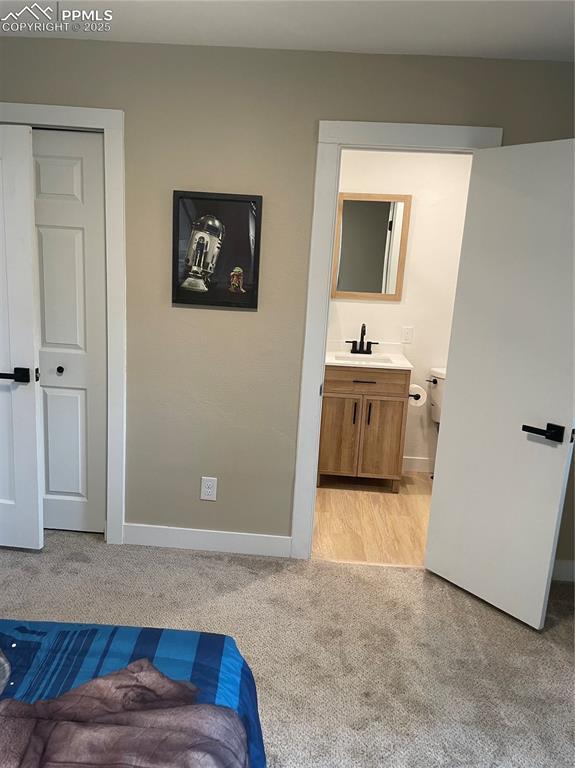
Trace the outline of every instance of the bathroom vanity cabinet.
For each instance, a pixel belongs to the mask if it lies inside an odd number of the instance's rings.
[[[403,452],[410,382],[410,371],[348,366],[335,366],[328,365],[325,369],[319,462],[318,473],[323,474],[388,479],[392,480],[392,490],[398,492],[402,471]]]

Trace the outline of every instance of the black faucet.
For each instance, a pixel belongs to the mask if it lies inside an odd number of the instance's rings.
[[[352,345],[351,350],[351,354],[372,354],[372,346],[378,344],[378,342],[369,341],[365,342],[366,329],[366,325],[364,322],[361,326],[360,337],[359,343],[357,340],[346,341],[346,343],[350,343]]]
[[[361,326],[360,337],[360,342],[359,346],[362,350],[364,346],[364,341],[366,333],[366,325],[364,322]]]

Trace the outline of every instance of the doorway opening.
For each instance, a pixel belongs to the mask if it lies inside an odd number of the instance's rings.
[[[341,151],[327,334],[312,555],[315,559],[413,567],[423,567],[443,390],[472,159],[472,154],[345,148]]]
[[[501,129],[443,126],[329,122],[320,124],[300,407],[291,549],[293,556],[311,557],[318,472],[391,481],[391,493],[399,492],[404,468],[408,403],[416,399],[423,408],[426,390],[410,383],[413,366],[401,349],[416,334],[394,314],[378,347],[367,317],[353,335],[338,335],[340,347],[327,344],[331,291],[349,293],[349,285],[339,283],[339,270],[332,269],[341,155],[346,149],[469,154],[473,157],[449,348],[449,358],[434,479],[424,565],[431,571],[535,628],[543,628],[573,447],[569,439],[572,423],[572,215],[573,195],[572,176],[573,140],[501,147]],[[402,296],[398,256],[398,272],[388,266],[391,282],[377,279],[377,290]],[[400,340],[386,341],[388,331],[401,327]],[[563,361],[558,376],[548,377],[557,360]],[[428,285],[436,286],[443,276],[438,269]],[[319,441],[324,426],[330,439]],[[350,241],[359,242],[358,228]],[[403,299],[389,306],[402,307]]]

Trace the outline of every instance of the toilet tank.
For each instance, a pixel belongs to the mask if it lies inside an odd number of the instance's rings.
[[[433,421],[439,423],[441,418],[441,410],[445,383],[446,375],[446,368],[438,367],[430,369],[429,378],[431,410],[431,417]]]

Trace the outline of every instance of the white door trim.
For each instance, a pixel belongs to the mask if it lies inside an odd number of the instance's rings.
[[[107,403],[107,494],[106,539],[108,543],[122,544],[123,540],[125,501],[126,412],[126,282],[125,231],[124,112],[117,110],[0,102],[0,123],[24,124],[37,128],[55,128],[100,131],[104,137],[104,168],[106,252],[108,394]]]
[[[301,379],[292,521],[291,557],[306,558],[311,557],[321,414],[320,387],[323,381],[329,305],[336,204],[338,189],[341,152],[343,148],[359,148],[401,151],[431,151],[455,153],[471,153],[478,149],[501,146],[503,129],[486,127],[339,121],[320,121],[319,131],[309,269],[303,363]]]

